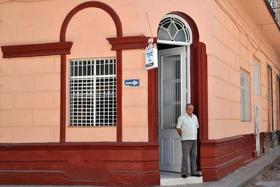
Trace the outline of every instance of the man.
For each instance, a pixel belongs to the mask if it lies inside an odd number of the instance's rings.
[[[181,138],[182,148],[182,157],[181,176],[184,178],[188,177],[189,173],[188,172],[188,161],[189,155],[190,153],[191,171],[191,176],[201,176],[200,172],[198,171],[197,170],[197,130],[199,127],[199,125],[197,117],[193,112],[194,108],[193,104],[187,104],[186,107],[186,113],[182,115],[178,118],[178,122],[176,128],[177,131]]]

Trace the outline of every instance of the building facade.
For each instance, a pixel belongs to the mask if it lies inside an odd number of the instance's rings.
[[[272,146],[277,146],[280,127],[280,28],[270,11],[271,1],[213,0],[176,0],[172,1],[122,0],[118,1],[106,0],[91,1],[85,0],[44,0],[24,1],[1,0],[0,5],[0,44],[1,48],[0,73],[0,184],[56,184],[79,185],[160,185],[160,170],[178,172],[181,162],[180,141],[175,129],[178,116],[183,113],[186,103],[193,103],[200,123],[198,163],[203,175],[203,181],[216,181],[240,167],[264,154]],[[151,69],[145,68],[145,53],[150,41],[150,46],[157,48],[154,54],[158,59],[158,67]]]

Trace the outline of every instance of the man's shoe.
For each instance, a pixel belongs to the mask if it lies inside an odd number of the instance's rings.
[[[191,176],[195,176],[198,177],[202,176],[200,171],[196,171],[192,173]]]
[[[183,178],[187,178],[187,174],[181,174],[182,179]]]

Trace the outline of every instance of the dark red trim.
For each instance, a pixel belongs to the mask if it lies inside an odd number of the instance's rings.
[[[88,143],[49,143],[48,145],[44,144],[34,144],[30,145],[26,144],[12,144],[0,145],[0,184],[21,184],[30,185],[34,184],[39,185],[79,185],[102,186],[156,186],[160,184],[160,179],[158,159],[158,145],[147,143],[100,143],[96,144]]]
[[[117,140],[118,142],[122,142],[122,50],[118,50],[116,51],[117,65]]]
[[[142,35],[138,36],[133,36],[125,37],[107,38],[107,39],[112,46],[112,50],[125,49],[143,49],[148,46],[148,40],[149,38],[145,36],[141,36]]]
[[[208,140],[208,78],[207,61],[206,46],[204,43],[200,42],[194,47],[197,47],[197,70],[196,74],[197,78],[196,77],[197,82],[193,82],[193,88],[196,84],[198,90],[197,91],[198,94],[196,104],[197,102],[198,109],[198,113],[199,120],[201,125],[199,130],[200,140]]]
[[[124,150],[129,149],[140,150],[144,150],[157,149],[158,145],[157,143],[149,143],[141,142],[143,143],[135,142],[94,142],[96,143],[90,142],[73,142],[69,143],[65,142],[66,143],[0,143],[0,151],[9,151],[30,150],[34,151],[39,150],[79,150],[87,149],[96,150],[104,150],[108,149],[115,150]]]
[[[215,140],[201,140],[200,153],[201,153],[200,160],[201,168],[203,175],[204,181],[215,181],[220,179],[229,174],[238,168],[242,166],[255,159],[256,159],[256,155],[255,136],[254,134],[247,134],[245,135],[232,137]]]
[[[158,86],[157,81],[158,81],[157,77],[157,73],[158,73],[157,69],[151,69],[153,70],[148,70],[148,130],[149,128],[148,133],[149,142],[157,142],[158,140],[158,103],[158,92],[157,88]]]
[[[60,34],[60,41],[63,42],[66,40],[66,34],[67,28],[69,23],[73,17],[75,15],[79,12],[87,8],[99,8],[103,10],[109,14],[113,20],[116,28],[116,32],[117,38],[122,38],[122,27],[121,22],[116,12],[111,7],[104,3],[96,1],[88,1],[90,2],[85,2],[77,6],[71,10],[65,18],[61,27]],[[120,142],[122,141],[122,52],[119,48],[116,52],[117,68],[117,141]],[[61,100],[60,104],[61,110],[60,123],[60,142],[65,142],[66,122],[66,56],[61,54]]]
[[[77,6],[70,11],[64,20],[60,31],[60,41],[62,42],[66,40],[66,31],[69,23],[73,16],[79,12],[80,11],[87,8],[98,8],[103,10],[109,14],[113,20],[115,24],[116,29],[116,33],[117,37],[122,37],[123,33],[122,32],[122,25],[119,17],[113,8],[104,3],[96,1],[88,1],[90,2],[85,2]]]
[[[209,140],[202,140],[201,143],[205,145],[212,146],[220,146],[226,144],[226,143],[236,141],[243,138],[243,137],[241,134],[240,136],[236,136],[219,139]]]
[[[61,68],[60,85],[60,121],[60,141],[61,143],[65,142],[66,130],[66,55],[61,55],[61,62],[60,66]]]
[[[35,44],[23,45],[3,46],[1,46],[2,51],[3,55],[3,58],[26,57],[40,56],[57,55],[66,54],[70,54],[70,50],[72,46],[73,43],[71,42],[67,42],[63,41],[65,42],[51,43]]]
[[[254,134],[247,134],[243,135],[243,141],[242,145],[243,151],[244,161],[243,159],[244,165],[247,164],[247,163],[252,161],[257,158],[256,143],[256,135]]]

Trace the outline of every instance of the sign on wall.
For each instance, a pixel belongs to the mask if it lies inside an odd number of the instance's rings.
[[[157,68],[158,66],[158,55],[157,48],[155,44],[153,44],[153,40],[151,37],[148,42],[149,42],[149,44],[147,48],[146,46],[145,57],[145,65],[146,69],[150,69]]]
[[[140,84],[140,80],[138,79],[129,79],[125,80],[125,85],[127,86],[136,87],[134,86],[139,86]]]

